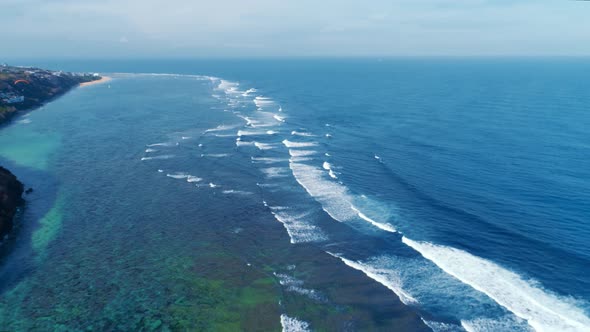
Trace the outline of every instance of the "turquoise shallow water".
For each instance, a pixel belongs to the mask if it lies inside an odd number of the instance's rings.
[[[42,65],[67,70],[176,73],[171,75],[114,74],[111,83],[79,89],[0,130],[0,156],[5,164],[36,189],[23,213],[18,242],[2,262],[0,316],[14,328],[111,329],[278,329],[291,327],[333,330],[420,330],[429,326],[435,330],[501,331],[505,330],[584,331],[590,326],[587,266],[589,175],[587,158],[587,77],[579,73],[590,64],[581,59],[369,59],[347,60],[282,60],[56,62]]]

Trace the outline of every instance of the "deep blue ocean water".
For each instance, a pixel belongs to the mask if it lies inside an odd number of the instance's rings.
[[[22,63],[63,70],[105,72],[114,79],[104,84],[80,88],[0,129],[0,160],[36,189],[23,213],[18,242],[1,263],[0,319],[17,327],[38,326],[39,321],[72,327],[52,309],[36,316],[52,297],[37,287],[84,270],[83,284],[95,287],[110,283],[107,308],[86,290],[72,291],[75,279],[62,282],[69,291],[59,298],[71,313],[71,302],[85,309],[82,320],[98,322],[104,315],[120,321],[129,306],[159,311],[169,298],[162,290],[145,288],[154,280],[174,286],[176,280],[162,270],[174,266],[174,274],[185,275],[180,262],[157,265],[169,257],[193,257],[207,238],[219,251],[234,242],[261,241],[261,252],[274,250],[263,245],[270,228],[281,225],[288,246],[310,246],[381,285],[381,292],[396,296],[435,331],[590,331],[590,177],[589,144],[590,62],[586,59],[551,59],[420,58],[414,59],[289,59],[138,61],[38,61]],[[313,302],[315,294],[328,294],[328,288],[307,288],[287,274],[272,271],[286,291],[295,286]],[[281,325],[314,328],[313,318],[283,308]],[[145,264],[141,287],[130,282],[138,265]],[[339,277],[328,265],[323,271],[337,282]],[[421,329],[418,323],[402,329]]]

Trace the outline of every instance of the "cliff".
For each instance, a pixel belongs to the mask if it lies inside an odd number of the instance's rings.
[[[13,218],[17,210],[17,207],[22,204],[23,201],[22,196],[24,188],[22,183],[8,170],[0,166],[0,239],[11,230],[13,226]]]

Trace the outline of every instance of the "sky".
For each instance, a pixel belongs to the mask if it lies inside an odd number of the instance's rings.
[[[324,0],[166,0],[0,0],[0,57],[49,57],[106,58],[296,56],[457,56],[553,55],[590,56],[590,1],[560,0]]]

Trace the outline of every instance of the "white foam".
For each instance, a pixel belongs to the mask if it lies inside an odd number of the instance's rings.
[[[287,159],[280,158],[264,157],[251,157],[252,162],[255,163],[261,163],[270,164],[283,162],[287,162],[289,160]]]
[[[464,330],[460,326],[448,323],[433,321],[426,320],[423,318],[420,319],[431,329],[435,332],[464,332]]]
[[[205,130],[205,133],[213,132],[226,131],[234,129],[238,127],[237,125],[219,125],[217,127]]]
[[[254,88],[251,88],[247,90],[241,95],[245,97],[249,96],[249,94],[250,94],[258,91]]]
[[[270,135],[274,135],[278,133],[277,131],[269,130],[265,132],[267,133],[265,134]]]
[[[352,268],[362,272],[370,278],[380,283],[395,293],[405,305],[416,304],[419,302],[402,288],[403,284],[400,276],[396,272],[389,269],[380,269],[364,263],[349,260],[339,255],[328,252],[329,254],[342,260],[343,263]]]
[[[323,302],[321,301],[325,301],[324,297],[316,290],[303,287],[304,283],[303,281],[285,274],[273,273],[279,280],[279,284],[283,286],[286,291],[296,293],[307,297],[313,300]]]
[[[282,117],[278,115],[274,115],[273,117],[275,117],[273,118],[280,122],[285,122],[285,121],[284,117]]]
[[[239,115],[237,116],[245,120],[246,122],[246,126],[251,127],[255,127],[255,121],[254,121],[250,118],[246,116]]]
[[[296,158],[300,157],[304,157],[311,156],[317,154],[317,151],[309,150],[289,150],[289,152],[290,156]]]
[[[271,212],[277,221],[281,222],[287,231],[290,238],[290,243],[294,244],[299,243],[326,241],[328,238],[320,228],[312,224],[307,214],[306,213],[294,214],[290,209],[282,207],[270,207]]]
[[[334,179],[337,179],[337,177],[336,175],[331,168],[331,166],[328,162],[324,162],[323,164],[323,168],[328,171],[329,176]]]
[[[149,148],[145,150],[145,153],[148,153],[157,152],[158,150],[150,148]]]
[[[332,135],[328,133],[326,134],[325,135],[326,138],[331,138],[332,136]]]
[[[33,121],[30,119],[26,118],[18,121],[15,121],[20,124],[29,124]]]
[[[242,94],[243,92],[238,90],[239,83],[235,82],[227,81],[222,79],[217,87],[218,89],[222,90],[227,94]]]
[[[203,180],[204,179],[195,176],[189,175],[187,178],[187,182],[192,183],[199,182]]]
[[[141,159],[142,161],[151,160],[165,159],[169,159],[174,158],[174,155],[159,155],[161,156],[146,157],[142,157]]]
[[[170,173],[165,175],[168,177],[170,177],[176,179],[185,179],[189,177],[189,174],[181,172],[178,172],[174,173]]]
[[[249,146],[254,145],[255,142],[248,142],[242,141],[240,137],[239,136],[236,140],[236,146],[238,147],[245,146]]]
[[[431,261],[444,271],[477,290],[485,294],[517,316],[526,320],[531,327],[538,331],[590,331],[590,320],[583,310],[576,306],[573,300],[552,294],[541,288],[537,283],[524,280],[519,275],[485,259],[472,255],[465,251],[450,247],[432,244],[427,242],[419,242],[403,237],[402,241],[406,244],[422,254],[425,258]]]
[[[201,157],[218,158],[228,157],[230,155],[229,154],[224,154],[226,153],[222,154],[201,154]]]
[[[237,132],[237,136],[251,136],[264,135],[267,133],[264,131],[252,131],[244,130],[240,130]]]
[[[336,182],[326,179],[323,170],[318,168],[291,160],[290,167],[295,178],[300,185],[315,199],[321,204],[323,209],[335,220],[343,222],[350,220],[358,216],[351,208],[351,203],[352,199],[346,187]]]
[[[394,227],[387,223],[379,222],[376,221],[370,218],[363,213],[354,206],[352,204],[351,207],[357,213],[360,218],[368,222],[378,228],[388,232],[394,233],[398,232],[397,231]]]
[[[535,331],[528,326],[520,321],[514,320],[520,318],[512,316],[506,316],[495,319],[483,318],[479,318],[468,320],[461,320],[461,326],[465,331],[470,332],[487,332],[506,331],[517,332],[519,331],[528,332]]]
[[[274,148],[274,145],[272,144],[266,143],[254,142],[254,145],[260,150],[269,150]]]
[[[181,138],[182,140],[186,140],[191,139],[191,137],[187,136],[182,136]]]
[[[274,103],[273,101],[268,98],[262,97],[256,97],[256,99],[254,99],[254,103],[258,109],[262,109],[263,107]]]
[[[299,320],[295,318],[290,317],[284,314],[283,313],[280,317],[282,328],[282,332],[306,332],[311,331],[308,323],[304,321]]]
[[[159,143],[149,144],[146,146],[150,147],[161,146],[168,147],[173,146],[173,144],[169,142],[161,142],[163,143]]]
[[[269,178],[275,178],[284,177],[288,176],[289,168],[283,167],[269,167],[267,168],[262,168],[261,171]]]
[[[165,172],[161,169],[156,170],[160,173],[161,173]]]
[[[215,184],[210,182],[209,185],[210,188],[215,188],[219,186]]]
[[[254,194],[252,192],[236,190],[223,190],[222,193],[225,194],[243,195],[250,195]]]
[[[282,143],[288,148],[295,148],[310,147],[317,146],[317,142],[294,142],[287,140],[283,140]]]
[[[296,136],[309,137],[313,137],[316,135],[307,132],[303,132],[293,131],[292,130],[291,135]]]

